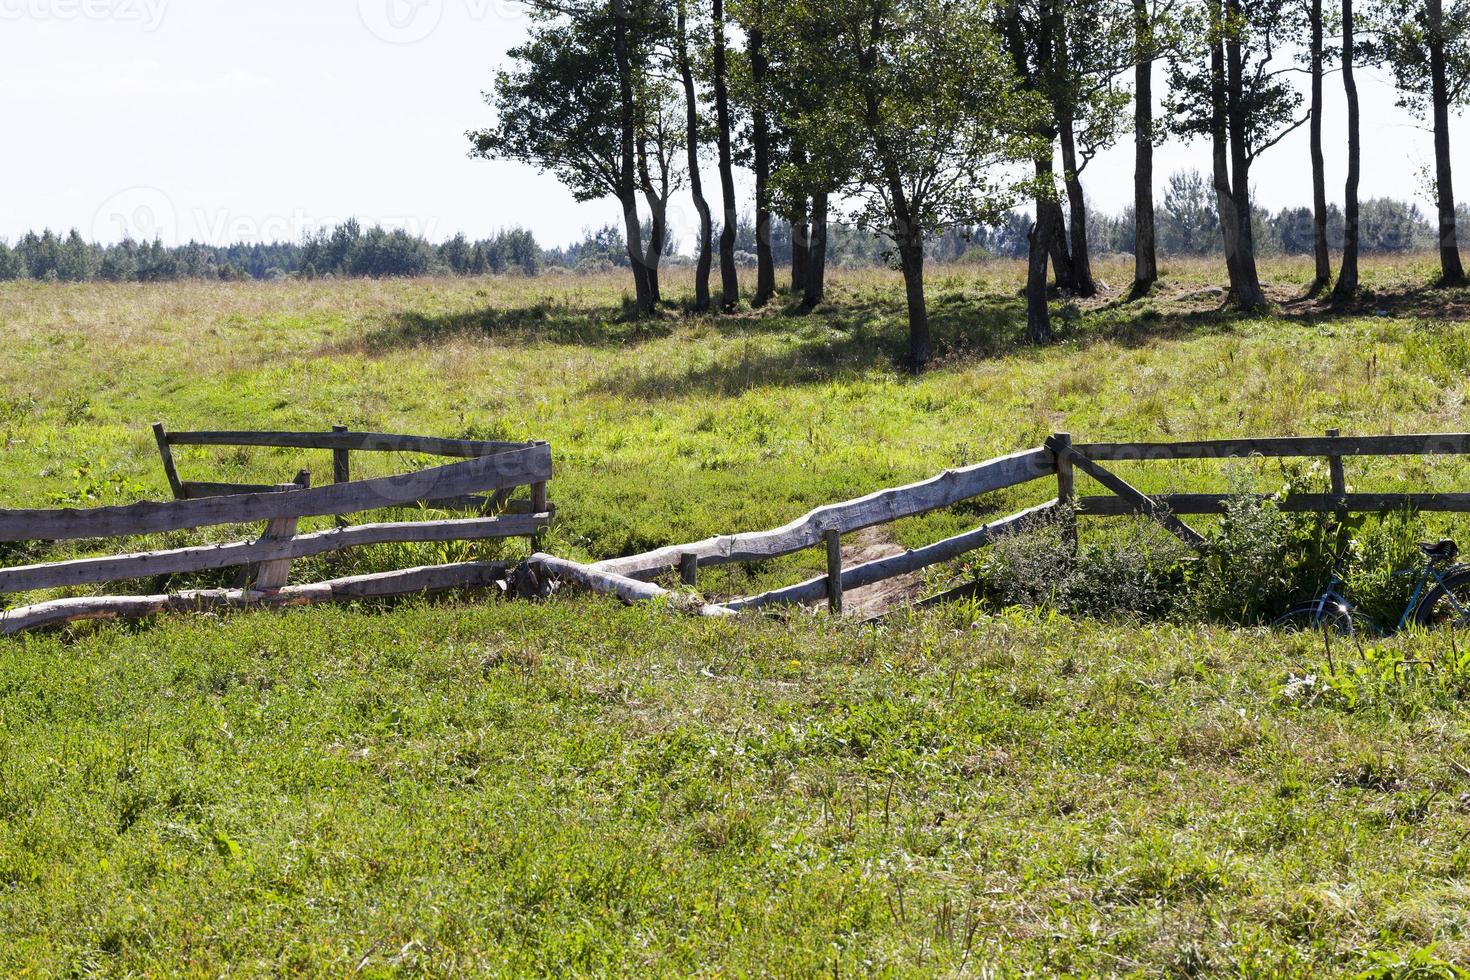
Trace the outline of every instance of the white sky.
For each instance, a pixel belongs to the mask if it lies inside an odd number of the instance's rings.
[[[526,18],[514,0],[0,0],[0,107],[8,136],[0,197],[0,238],[14,239],[29,228],[79,228],[87,238],[113,242],[126,228],[134,237],[213,242],[289,239],[347,217],[409,229],[438,241],[462,230],[473,237],[511,226],[529,226],[545,245],[564,244],[586,228],[617,221],[617,207],[609,202],[578,205],[556,180],[519,165],[470,160],[464,132],[491,121],[481,96],[508,49],[525,37]],[[1429,210],[1422,169],[1433,160],[1430,135],[1394,103],[1391,86],[1377,71],[1360,71],[1364,113],[1364,196],[1410,197]],[[1258,198],[1268,208],[1311,203],[1306,127],[1263,157],[1253,173]],[[1127,142],[1098,158],[1084,176],[1089,195],[1103,210],[1116,211],[1131,200],[1132,146]],[[1344,132],[1340,81],[1328,78],[1327,144],[1329,197],[1341,197]],[[1208,147],[1168,145],[1155,163],[1160,188],[1173,169],[1209,167]],[[1469,169],[1470,123],[1455,120],[1456,165]],[[672,216],[687,249],[694,209],[681,199]],[[1470,200],[1470,169],[1461,170],[1459,190]]]

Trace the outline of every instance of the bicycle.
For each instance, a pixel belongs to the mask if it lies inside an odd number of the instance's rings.
[[[1394,572],[1397,577],[1414,576],[1415,588],[1395,629],[1399,631],[1412,624],[1430,628],[1470,628],[1470,566],[1457,564],[1459,548],[1455,541],[1445,540],[1435,543],[1425,542],[1418,545],[1427,562],[1422,567]],[[1288,612],[1273,623],[1274,628],[1333,632],[1350,637],[1384,634],[1378,626],[1360,613],[1344,593],[1347,583],[1334,571],[1324,592],[1313,601]]]

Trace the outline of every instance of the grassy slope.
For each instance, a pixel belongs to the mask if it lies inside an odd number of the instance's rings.
[[[1258,633],[975,619],[960,609],[870,633],[813,622],[708,624],[583,602],[540,607],[436,605],[384,614],[346,610],[109,628],[7,643],[0,650],[0,967],[87,970],[445,969],[810,972],[1008,966],[1058,971],[1361,968],[1375,948],[1465,956],[1464,729],[1455,685],[1433,678],[1303,707],[1281,695],[1287,676],[1320,668],[1321,651]],[[1058,427],[1085,438],[1461,428],[1470,333],[1384,299],[1386,315],[1324,322],[1307,314],[1239,323],[1166,298],[1148,312],[1083,311],[1055,349],[1015,348],[1014,268],[939,273],[932,284],[945,363],[918,381],[893,369],[902,331],[893,281],[880,274],[845,276],[826,316],[663,322],[634,333],[615,316],[620,282],[601,280],[0,288],[0,318],[12,356],[0,362],[0,428],[8,449],[0,487],[7,504],[110,503],[164,491],[145,423],[163,417],[173,427],[358,426],[446,434],[550,438],[559,457],[557,550],[589,556],[782,522],[813,505],[1031,444]],[[280,479],[311,456],[205,450],[183,454],[186,475]],[[1353,469],[1360,487],[1464,484],[1458,466],[1398,460]],[[912,544],[1045,491],[1040,487],[899,529]],[[1130,471],[1146,487],[1219,487],[1218,465]],[[1437,640],[1404,641],[1408,659],[1446,662]],[[1195,270],[1178,266],[1164,296],[1190,291]],[[790,564],[756,570],[761,579],[790,579]],[[1378,269],[1380,285],[1418,271]]]

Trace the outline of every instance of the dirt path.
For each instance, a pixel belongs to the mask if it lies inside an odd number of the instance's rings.
[[[865,620],[880,615],[897,606],[915,600],[922,594],[925,576],[923,572],[916,572],[846,592],[844,598],[844,612],[846,616]],[[847,568],[903,553],[904,549],[893,538],[889,527],[881,526],[863,530],[850,536],[843,549],[844,567]]]

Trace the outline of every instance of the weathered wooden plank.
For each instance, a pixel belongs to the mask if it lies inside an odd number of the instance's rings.
[[[829,611],[835,616],[843,616],[844,588],[842,578],[843,559],[841,545],[841,533],[836,531],[829,531],[824,534],[827,563],[826,587]]]
[[[333,483],[347,483],[351,481],[350,450],[343,448],[333,448]],[[346,426],[337,425],[333,427],[333,434],[338,435],[346,434],[350,431]]]
[[[1054,457],[1049,449],[1037,448],[961,469],[951,470],[932,479],[904,487],[883,490],[859,499],[822,507],[776,530],[714,537],[698,543],[671,546],[645,554],[596,563],[597,570],[633,578],[649,578],[676,568],[684,554],[695,554],[701,566],[761,560],[799,552],[817,546],[828,529],[847,533],[944,508],[984,494],[1055,475]]]
[[[0,541],[95,538],[154,533],[226,524],[263,522],[290,517],[328,516],[411,505],[417,501],[532,484],[549,480],[552,472],[551,447],[541,444],[507,453],[398,476],[292,492],[245,495],[173,502],[152,502],[88,510],[0,510]]]
[[[1344,461],[1340,455],[1333,455],[1328,457],[1330,485],[1332,494],[1340,499],[1346,495],[1347,490]],[[1326,432],[1327,438],[1337,438],[1341,434],[1335,429],[1331,429]]]
[[[510,566],[506,562],[475,562],[452,565],[431,566],[408,570],[347,578],[329,582],[334,600],[342,601],[424,594],[459,589],[491,588],[508,577]]]
[[[299,489],[295,484],[263,485],[185,481],[181,487],[182,492],[179,499],[189,500],[254,494],[287,492]]]
[[[167,439],[170,445],[258,447],[383,452],[404,452],[462,458],[477,458],[522,450],[539,443],[533,442],[498,442],[377,433],[347,432],[267,432],[197,431],[167,433]]]
[[[488,540],[529,536],[549,525],[549,514],[492,518],[364,525],[298,536],[287,542],[243,542],[146,553],[77,559],[65,562],[0,569],[0,594],[121,581],[164,574],[183,574],[279,560],[295,560],[377,544]]]
[[[1074,448],[1089,458],[1101,462],[1195,459],[1218,459],[1253,456],[1272,457],[1390,456],[1397,455],[1470,455],[1470,433],[1386,435],[1359,437],[1288,437],[1159,442],[1132,442],[1075,444]]]
[[[570,582],[595,593],[614,596],[629,604],[652,601],[665,598],[707,616],[732,616],[732,611],[719,606],[709,606],[697,601],[689,602],[678,595],[653,584],[602,570],[595,566],[584,565],[538,552],[521,567],[532,573],[533,577],[548,577],[552,580]]]
[[[1137,512],[1148,516],[1196,550],[1206,546],[1206,539],[1167,509],[1139,491],[1126,481],[1097,464],[1078,451],[1068,446],[1051,445],[1059,457],[1064,456],[1070,460],[1075,468],[1080,470],[1135,507]]]
[[[176,499],[180,499],[184,496],[182,484],[175,463],[164,424],[160,422],[151,427],[161,456],[166,478],[169,484],[171,491]]]
[[[288,585],[291,562],[291,558],[283,558],[260,563],[256,577],[256,590],[263,592],[274,592]],[[293,517],[277,518],[268,523],[266,530],[261,539],[261,543],[289,543],[297,535],[299,518]],[[304,491],[310,487],[310,471],[302,471],[297,480],[297,488]]]
[[[333,482],[337,484],[343,484],[351,482],[351,471],[350,450],[344,449],[333,449]],[[349,523],[348,518],[342,515],[336,515],[335,522],[338,527],[346,527]],[[349,427],[342,425],[334,425],[332,429],[333,433],[340,434],[350,432]]]
[[[56,600],[0,613],[0,637],[77,621],[122,618],[145,618],[169,612],[195,612],[220,609],[280,608],[318,603],[416,595],[459,589],[490,588],[507,576],[508,565],[496,562],[427,567],[331,581],[308,585],[289,586],[271,594],[237,590],[198,591],[169,595],[122,597],[94,597]]]
[[[1064,448],[1070,451],[1072,444],[1071,434],[1058,432],[1052,436],[1051,442],[1056,460],[1056,469],[1058,489],[1057,499],[1065,506],[1070,505],[1076,496],[1075,477],[1075,468],[1068,452],[1060,451]],[[1065,516],[1063,531],[1064,542],[1075,555],[1079,544],[1078,528],[1075,513],[1069,513]]]
[[[844,569],[841,576],[844,590],[860,588],[937,565],[986,546],[1003,537],[1029,529],[1058,508],[1058,501],[1051,501],[957,536],[903,554]],[[821,601],[827,594],[827,575],[792,586],[726,603],[724,608],[734,611],[751,610],[773,605],[809,604]]]
[[[1356,513],[1385,513],[1405,510],[1430,513],[1470,513],[1470,493],[1355,493],[1340,497],[1330,494],[1294,494],[1277,501],[1283,511],[1301,513],[1330,513],[1340,510]],[[1238,495],[1195,493],[1155,495],[1151,500],[1177,515],[1214,515],[1223,513],[1229,501],[1236,499]],[[1080,513],[1089,517],[1108,517],[1132,515],[1138,513],[1135,506],[1116,497],[1083,497],[1079,502]],[[1265,495],[1253,495],[1253,499],[1263,501],[1275,498]]]

